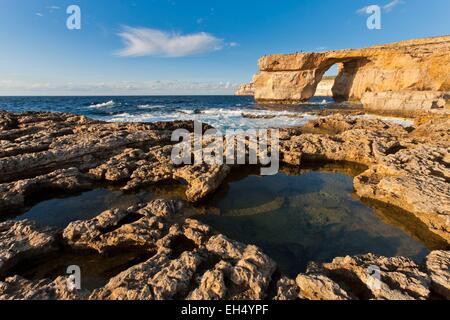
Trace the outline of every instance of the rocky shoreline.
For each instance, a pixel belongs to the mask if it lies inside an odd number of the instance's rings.
[[[160,123],[108,123],[70,114],[50,113],[18,113],[0,112],[0,215],[19,215],[35,202],[51,194],[93,189],[99,183],[113,185],[128,192],[159,183],[186,183],[185,200],[155,200],[148,203],[140,203],[127,209],[111,208],[91,220],[73,222],[60,231],[40,226],[30,221],[8,220],[0,224],[0,299],[337,299],[450,299],[450,142],[450,118],[443,116],[417,120],[415,126],[407,128],[380,120],[357,118],[351,115],[336,114],[311,121],[301,128],[280,129],[280,161],[298,167],[305,161],[347,161],[365,165],[368,169],[354,178],[354,187],[358,196],[395,206],[414,214],[419,224],[445,245],[444,249],[431,252],[420,266],[406,257],[381,257],[370,254],[352,257],[337,257],[329,263],[311,263],[306,272],[292,280],[280,273],[275,262],[258,248],[229,239],[208,226],[184,215],[186,203],[199,203],[216,191],[224,180],[238,166],[201,164],[174,166],[170,159],[172,149],[171,132],[178,127],[193,131],[193,123],[188,121]],[[111,254],[136,247],[144,253],[145,259],[121,270],[100,287],[92,290],[69,291],[67,287],[65,273],[54,279],[29,280],[14,271],[25,261],[57,253],[63,250],[90,250],[99,255]],[[366,270],[371,265],[379,266],[382,285],[376,288],[370,285]]]

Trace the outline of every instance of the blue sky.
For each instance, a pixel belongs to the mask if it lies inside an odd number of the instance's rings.
[[[0,0],[0,95],[78,95],[135,94],[231,94],[238,83],[248,82],[255,71],[257,59],[264,54],[327,50],[365,46],[420,37],[450,34],[450,0],[284,0],[280,1],[268,0],[207,0],[81,0]],[[374,3],[382,8],[382,30],[369,30],[366,26],[367,15],[361,14],[360,9]],[[68,30],[66,8],[73,3],[81,8],[81,30]]]

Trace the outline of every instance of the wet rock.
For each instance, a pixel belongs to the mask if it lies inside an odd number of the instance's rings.
[[[10,221],[0,223],[0,275],[3,275],[7,271],[16,265],[19,261],[32,258],[56,250],[55,241],[55,233],[46,228],[38,228],[35,223],[27,220],[17,221]]]
[[[450,251],[432,251],[427,257],[425,261],[425,265],[429,276],[431,280],[431,287],[435,292],[449,300],[450,300]]]

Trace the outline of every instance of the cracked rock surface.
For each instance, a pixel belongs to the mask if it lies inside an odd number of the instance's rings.
[[[183,217],[183,206],[181,202],[157,199],[142,207],[136,206],[125,210],[111,209],[90,220],[73,222],[62,231],[63,236],[59,241],[73,248],[89,248],[97,250],[102,254],[137,246],[150,253],[146,260],[131,266],[111,277],[105,285],[92,290],[68,290],[66,275],[62,274],[53,279],[28,280],[18,275],[8,277],[0,282],[0,297],[4,299],[196,299],[205,300],[228,299],[265,299],[288,300],[297,299],[322,300],[377,299],[411,300],[431,298],[432,294],[448,299],[449,251],[435,251],[429,254],[422,267],[405,257],[384,257],[371,254],[357,256],[337,257],[330,262],[320,263],[311,263],[306,272],[299,274],[294,280],[279,274],[276,263],[256,246],[244,244],[230,239],[197,220]],[[52,236],[28,230],[30,237],[41,252],[54,249]],[[12,230],[20,230],[29,221],[9,223]]]
[[[371,254],[360,256],[338,257],[329,262],[311,263],[307,271],[292,279],[280,273],[275,262],[256,246],[237,242],[196,220],[188,218],[186,202],[198,203],[216,191],[236,165],[197,164],[175,165],[171,162],[172,143],[170,139],[172,130],[179,128],[193,129],[192,122],[178,122],[147,124],[135,123],[106,123],[68,114],[50,113],[0,113],[0,215],[20,214],[44,194],[58,192],[67,193],[95,188],[98,184],[114,185],[124,191],[131,192],[148,185],[185,182],[185,201],[160,199],[139,203],[125,209],[112,207],[89,220],[73,221],[62,230],[51,230],[27,220],[0,222],[0,299],[312,299],[412,299],[449,298],[449,250],[432,251],[420,266],[406,257],[382,257]],[[303,127],[280,130],[280,158],[282,162],[298,166],[304,161],[348,161],[366,165],[368,169],[354,179],[355,192],[360,196],[396,206],[412,213],[436,236],[450,244],[450,119],[428,119],[410,129],[380,120],[338,115],[313,120]],[[19,262],[65,251],[88,250],[101,257],[136,248],[145,253],[145,259],[123,267],[95,289],[70,291],[66,285],[67,275],[62,273],[55,277],[28,279],[14,272]],[[368,270],[379,272],[379,283]]]

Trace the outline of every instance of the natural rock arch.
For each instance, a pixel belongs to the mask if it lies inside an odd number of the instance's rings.
[[[258,62],[259,71],[253,78],[251,89],[257,102],[280,103],[289,103],[301,101],[306,101],[313,96],[319,83],[327,69],[334,64],[340,64],[341,66],[332,91],[336,100],[360,100],[366,91],[374,93],[396,91],[400,92],[423,91],[450,91],[450,40],[450,36],[419,39],[361,49],[349,49],[336,51],[270,55],[260,58]]]

